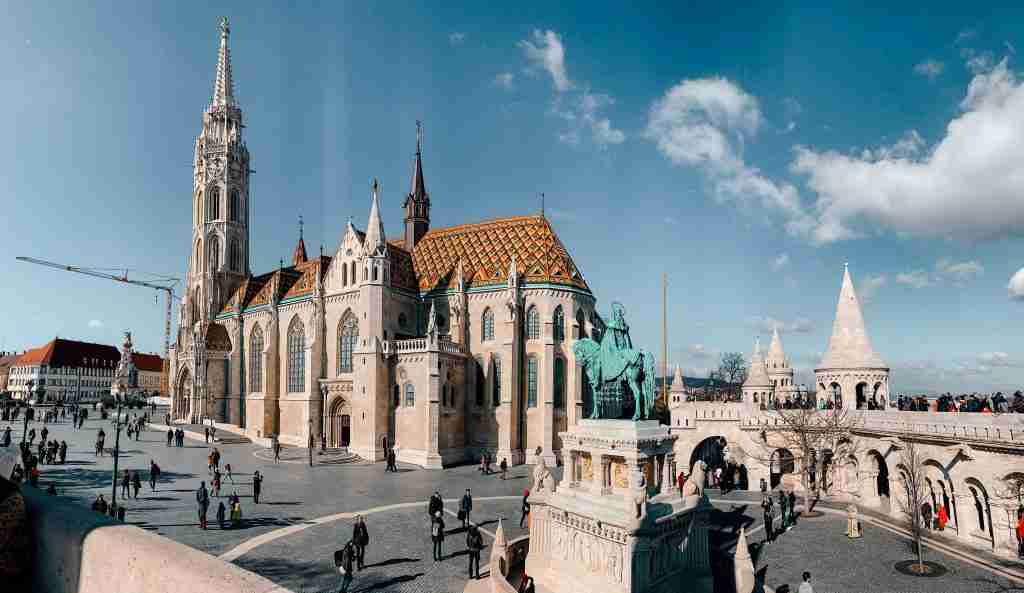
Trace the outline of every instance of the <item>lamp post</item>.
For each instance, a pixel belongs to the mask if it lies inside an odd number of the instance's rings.
[[[327,401],[328,389],[327,385],[321,384],[320,388],[322,396],[321,417],[321,452],[326,454],[326,425],[327,411],[326,407]]]
[[[34,413],[34,409],[30,405],[26,407],[23,424],[23,430],[22,443],[26,442],[27,432],[27,426],[30,419],[33,419]],[[31,395],[34,384],[34,380],[28,380],[27,385],[28,390],[26,393]]]
[[[308,459],[309,467],[312,467],[313,463],[312,458],[312,453],[314,444],[313,439],[313,425],[312,418],[310,418],[309,421],[308,447]]]
[[[112,503],[116,502],[118,474],[119,450],[119,437],[121,429],[121,424],[120,419],[122,407],[122,402],[126,393],[126,388],[123,383],[119,383],[117,389],[118,396],[117,401],[117,410],[115,418],[115,445],[113,453],[114,460],[113,471],[112,490],[111,499]]]

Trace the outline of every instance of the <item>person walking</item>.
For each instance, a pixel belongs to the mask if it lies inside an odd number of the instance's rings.
[[[214,497],[220,497],[221,483],[221,475],[220,471],[215,469],[214,471],[212,483],[212,492]]]
[[[226,477],[229,479],[232,484],[236,484],[235,483],[233,479],[232,469],[230,464],[225,464]]]
[[[519,527],[522,528],[529,515],[531,509],[529,501],[529,491],[528,489],[524,491],[522,500],[521,511],[521,516],[519,524]]]
[[[354,548],[351,540],[346,543],[342,549],[334,552],[334,561],[342,578],[341,588],[338,593],[347,593],[353,579]]]
[[[788,499],[784,490],[780,489],[778,495],[778,501],[780,513],[780,532],[785,530],[788,522],[787,507]]]
[[[258,504],[261,492],[261,488],[263,479],[259,471],[257,469],[253,475],[252,484],[254,504]]]
[[[131,483],[131,478],[129,470],[125,469],[122,475],[121,479],[121,483],[122,499],[127,499],[129,496],[129,491]]]
[[[474,524],[468,529],[466,543],[469,557],[468,578],[473,579],[480,579],[480,555],[483,548],[483,541],[481,533],[477,526]]]
[[[204,482],[202,482],[196,493],[196,497],[198,508],[198,516],[201,529],[205,530],[207,527],[207,514],[209,503],[209,496]]]
[[[463,496],[460,501],[459,512],[459,519],[461,520],[463,529],[467,528],[470,523],[470,515],[473,505],[472,497],[470,489],[467,488]]]
[[[676,479],[677,485],[679,492],[680,497],[682,497],[686,479],[685,473],[682,471],[680,471]]]
[[[353,530],[352,542],[354,546],[355,553],[356,569],[361,571],[365,566],[365,551],[369,541],[368,530],[362,515],[357,515]]]
[[[171,447],[173,438],[174,438],[174,431],[170,428],[168,428],[168,430],[166,434],[166,445],[167,447]]]
[[[210,439],[210,431],[208,427],[204,427],[204,435],[205,443],[209,445]]]
[[[442,512],[443,512],[443,501],[438,491],[435,491],[431,496],[428,505],[428,516],[432,518]]]
[[[937,526],[939,531],[944,531],[945,526],[948,522],[948,514],[946,510],[945,505],[940,505],[937,515]]]
[[[141,479],[138,471],[137,470],[132,473],[131,482],[133,490],[133,498],[138,500],[138,495],[141,488]]]
[[[280,459],[281,445],[276,435],[275,435],[272,442],[272,446],[274,454],[274,461],[279,463]]]
[[[502,481],[507,479],[508,462],[507,464],[507,458],[503,458],[501,462],[499,467]]]
[[[230,515],[232,528],[236,528],[240,527],[242,518],[242,511],[239,498],[235,492],[231,498],[231,510]]]
[[[66,462],[67,450],[68,447],[66,441],[62,440],[60,444],[59,451],[59,458],[60,464],[64,464]]]
[[[442,512],[438,511],[434,516],[431,523],[431,538],[433,545],[433,558],[434,562],[443,560],[443,546],[445,525],[442,516]]]
[[[773,500],[770,495],[766,494],[763,497],[761,505],[763,509],[763,521],[765,533],[765,543],[770,544],[774,539],[774,527],[773,523],[774,519],[774,507]]]
[[[931,530],[932,526],[932,510],[931,506],[928,502],[922,503],[921,512],[921,518],[923,523],[923,527],[927,530]]]
[[[802,581],[798,589],[798,593],[814,593],[812,587],[810,583],[811,577],[810,573],[805,570],[802,574]]]
[[[158,465],[151,458],[150,464],[150,468],[149,475],[151,490],[155,491],[158,479],[161,471]]]
[[[795,491],[791,490],[788,495],[788,504],[787,506],[789,510],[789,528],[793,527],[796,523],[796,519],[797,515],[795,511],[796,503],[796,498]]]
[[[218,504],[218,507],[216,513],[216,518],[218,525],[221,530],[225,529],[226,513],[226,508],[222,499]]]

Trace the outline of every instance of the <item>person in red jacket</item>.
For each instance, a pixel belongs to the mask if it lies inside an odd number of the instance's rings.
[[[1018,542],[1018,556],[1024,558],[1024,513],[1019,513],[1018,518],[1016,529],[1016,534]]]

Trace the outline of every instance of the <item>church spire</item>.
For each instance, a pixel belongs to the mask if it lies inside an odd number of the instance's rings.
[[[403,206],[405,213],[405,228],[404,243],[406,249],[412,251],[416,244],[429,229],[429,222],[430,199],[425,187],[423,176],[422,157],[421,149],[422,143],[422,122],[417,120],[417,134],[416,149],[410,193],[406,197]]]
[[[303,230],[304,222],[300,214],[299,221],[299,239],[293,254],[293,266],[297,266],[302,263],[304,263],[308,260],[303,235]]]
[[[368,221],[364,244],[366,251],[371,255],[383,255],[386,250],[386,240],[384,230],[379,211],[379,186],[378,181],[374,178],[371,190],[372,196],[371,209]]]
[[[844,273],[829,345],[819,367],[823,369],[836,368],[886,368],[881,357],[874,351],[867,334],[861,308],[847,264],[844,264]]]
[[[785,354],[782,346],[778,328],[778,324],[774,324],[772,337],[768,351],[767,360],[770,363],[774,363],[779,366],[783,366],[785,362]]]
[[[237,107],[234,96],[230,52],[228,42],[230,31],[229,23],[227,17],[222,17],[219,25],[221,34],[216,75],[211,106],[216,107]]]

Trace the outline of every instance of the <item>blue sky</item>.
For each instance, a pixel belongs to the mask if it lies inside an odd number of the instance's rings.
[[[386,232],[400,234],[402,196],[408,189],[417,118],[425,121],[424,164],[435,227],[537,211],[545,191],[548,215],[605,309],[613,299],[625,303],[637,342],[660,353],[660,276],[669,274],[670,361],[702,376],[724,350],[750,351],[756,335],[767,341],[773,322],[782,324],[786,349],[804,382],[827,345],[844,260],[850,262],[875,347],[891,366],[893,390],[1016,388],[1024,353],[1017,339],[1024,291],[1021,251],[1024,214],[1024,88],[1018,79],[1021,8],[929,5],[902,13],[796,2],[773,8],[709,9],[672,3],[635,10],[592,3],[501,6],[367,3],[293,8],[280,3],[221,3],[214,12],[201,3],[52,3],[11,4],[0,27],[0,111],[3,219],[0,348],[23,349],[57,336],[113,342],[128,328],[143,351],[161,348],[163,304],[149,291],[14,262],[18,254],[92,267],[119,267],[184,277],[189,239],[192,150],[213,85],[219,15],[230,17],[236,94],[244,109],[253,170],[252,269],[265,272],[291,253],[303,214],[309,250],[334,251],[349,215],[362,227],[368,213],[370,180],[380,178]]]

